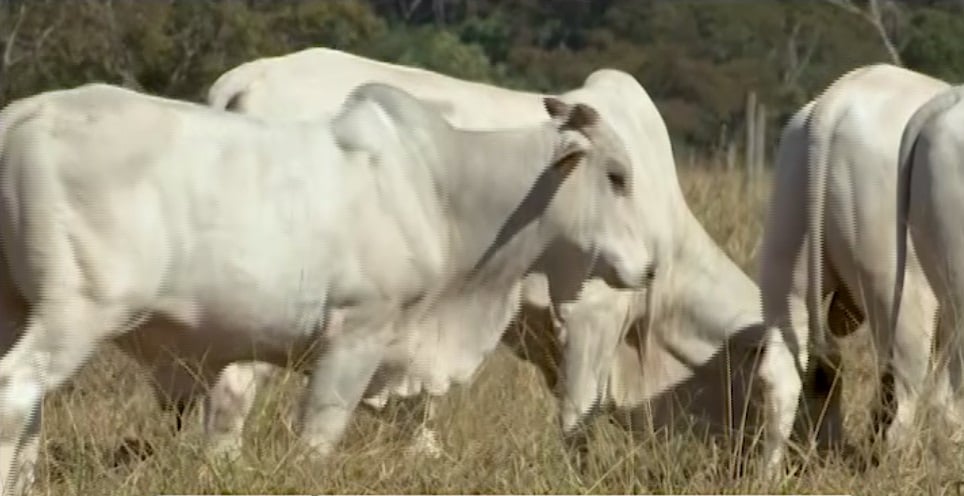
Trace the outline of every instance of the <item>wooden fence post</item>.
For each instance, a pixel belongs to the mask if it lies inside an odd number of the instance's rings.
[[[756,151],[754,159],[754,174],[755,178],[761,178],[764,169],[766,157],[766,127],[767,109],[765,104],[759,103],[757,107],[757,121],[755,125],[755,129],[756,135],[755,139]]]
[[[745,113],[746,141],[744,151],[744,161],[745,177],[748,185],[753,175],[754,160],[757,148],[756,141],[757,137],[756,128],[757,115],[756,114],[756,92],[750,91],[747,96]]]

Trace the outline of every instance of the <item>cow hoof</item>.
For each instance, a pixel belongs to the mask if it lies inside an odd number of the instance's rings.
[[[785,479],[787,475],[787,470],[782,460],[775,460],[771,459],[767,461],[764,470],[764,478],[770,485],[780,485]]]
[[[328,459],[334,450],[335,444],[325,439],[316,438],[312,439],[308,438],[302,438],[302,455],[314,462],[321,463]]]

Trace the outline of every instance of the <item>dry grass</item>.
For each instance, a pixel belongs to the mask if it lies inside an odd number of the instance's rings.
[[[199,449],[199,422],[179,437],[171,437],[164,428],[170,421],[159,412],[137,367],[115,349],[107,349],[88,366],[74,384],[48,397],[45,403],[45,446],[38,475],[38,494],[69,495],[140,495],[166,493],[276,493],[334,492],[347,493],[722,493],[769,492],[879,494],[938,494],[964,470],[959,451],[928,436],[924,454],[904,453],[886,455],[879,466],[861,474],[835,458],[775,487],[768,485],[752,471],[738,476],[733,458],[704,442],[681,435],[670,440],[633,439],[603,420],[597,422],[590,471],[580,480],[566,464],[556,430],[555,405],[535,367],[520,362],[504,349],[487,362],[474,385],[446,396],[440,411],[440,438],[448,455],[439,462],[403,455],[405,438],[392,426],[366,413],[358,414],[337,455],[320,464],[293,457],[290,428],[277,420],[286,417],[295,400],[290,382],[265,392],[253,426],[247,430],[245,457],[238,465],[226,465],[205,459]],[[769,178],[746,191],[739,175],[703,170],[682,170],[681,177],[690,206],[714,238],[752,276]],[[848,433],[862,435],[866,430],[874,376],[865,329],[845,339],[844,402]],[[152,443],[154,454],[143,461],[120,461],[114,454],[126,436],[135,435]]]

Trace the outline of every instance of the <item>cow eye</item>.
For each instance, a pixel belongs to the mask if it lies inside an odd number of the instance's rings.
[[[624,194],[626,191],[626,180],[624,175],[616,172],[608,172],[607,177],[614,191],[619,194]]]

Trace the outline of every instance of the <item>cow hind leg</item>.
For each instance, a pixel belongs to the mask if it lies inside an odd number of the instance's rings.
[[[964,324],[960,314],[964,308],[956,308],[964,299],[957,299],[948,294],[947,304],[941,304],[939,322],[937,328],[937,340],[941,346],[937,350],[940,365],[938,370],[940,375],[943,397],[941,397],[944,416],[958,431],[954,433],[955,440],[959,440],[964,433],[960,431],[963,426],[960,401],[964,388]]]
[[[873,417],[874,434],[883,430],[887,444],[892,450],[904,447],[911,440],[930,367],[931,347],[937,307],[933,296],[910,288],[926,288],[927,284],[921,273],[908,269],[900,311],[895,327],[889,326],[893,284],[881,286],[874,291],[867,313],[872,331],[879,364],[882,368]]]
[[[818,449],[824,452],[847,450],[844,436],[841,403],[842,358],[840,354],[840,350],[835,341],[827,342],[828,348],[822,357],[815,357],[811,364],[812,371],[811,382],[808,392],[812,397],[808,404],[811,407],[818,407],[820,411],[812,413],[811,418],[822,418],[816,431]],[[832,335],[839,338],[851,335],[865,322],[865,315],[845,286],[839,285],[832,295],[827,313],[827,325]]]
[[[4,496],[16,494],[29,484],[33,469],[29,464],[35,459],[39,441],[39,412],[44,395],[58,388],[77,373],[108,334],[117,329],[122,321],[122,313],[78,295],[36,305],[19,340],[0,360],[0,481]]]

